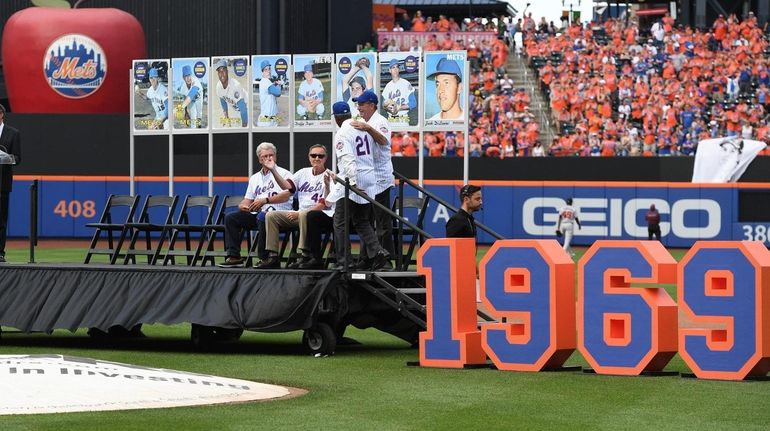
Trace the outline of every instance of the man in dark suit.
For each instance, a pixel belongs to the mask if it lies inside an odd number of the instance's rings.
[[[460,198],[462,202],[459,211],[452,216],[446,224],[446,238],[476,238],[476,229],[475,220],[472,214],[481,209],[482,203],[482,197],[481,188],[474,185],[466,184],[460,190]]]
[[[9,195],[12,190],[13,176],[12,165],[0,165],[0,263],[6,262],[5,255],[5,250],[7,231],[7,225],[9,210]],[[5,119],[6,111],[4,106],[0,103],[0,150],[11,155],[15,159],[15,163],[21,162],[21,153],[20,134],[18,130],[6,124]]]

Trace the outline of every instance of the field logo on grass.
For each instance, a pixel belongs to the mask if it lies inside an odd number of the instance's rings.
[[[174,407],[252,401],[280,398],[289,395],[288,388],[249,381],[163,369],[158,369],[91,359],[52,354],[48,355],[0,355],[0,415],[120,410]]]

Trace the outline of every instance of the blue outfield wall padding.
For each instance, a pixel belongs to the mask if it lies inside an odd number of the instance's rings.
[[[662,242],[669,247],[690,247],[696,240],[758,240],[770,244],[770,223],[738,223],[738,192],[742,186],[705,186],[682,183],[629,183],[582,182],[574,185],[569,183],[530,182],[514,184],[501,183],[483,184],[483,211],[476,213],[476,218],[507,238],[528,239],[554,238],[559,209],[567,197],[573,197],[583,228],[574,232],[573,245],[589,245],[598,239],[647,239],[647,229],[644,217],[651,203],[655,203],[661,215]],[[62,178],[40,180],[39,193],[39,237],[90,237],[93,231],[84,225],[97,220],[109,194],[128,194],[129,182],[96,177],[92,180]],[[29,233],[29,188],[31,180],[15,180],[9,216],[9,237],[27,237]],[[437,237],[443,237],[445,224],[451,213],[431,200],[424,220],[426,231]],[[222,200],[225,196],[243,196],[247,183],[245,178],[216,181],[213,190]],[[180,207],[185,195],[207,195],[208,181],[181,179],[175,183],[175,194],[180,196]],[[167,195],[168,180],[158,181],[137,181],[136,190],[143,202],[147,195]],[[455,206],[459,206],[458,185],[445,184],[428,186],[428,190]],[[493,243],[495,238],[479,230],[479,243]],[[202,211],[191,214],[192,223],[202,221]],[[405,196],[415,196],[416,192],[406,187]],[[407,210],[406,215],[414,220],[417,212]],[[397,196],[398,188],[391,190],[391,200]],[[751,190],[764,190],[753,185]]]

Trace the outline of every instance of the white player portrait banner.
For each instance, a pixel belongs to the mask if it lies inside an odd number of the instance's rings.
[[[744,139],[736,137],[719,138],[703,140],[698,143],[693,172],[692,183],[720,183],[737,182],[760,151],[766,148],[767,144],[760,141]]]
[[[295,129],[310,129],[331,130],[332,124],[331,118],[332,82],[334,76],[333,67],[333,54],[315,54],[311,55],[294,55],[294,63],[295,93],[294,97],[295,115],[294,125]]]
[[[467,82],[469,77],[465,76],[467,69],[466,65],[467,55],[466,51],[436,51],[438,52],[425,52],[424,77],[423,87],[425,92],[424,122],[425,130],[458,130],[466,126],[468,107]]]
[[[144,131],[148,133],[156,132],[162,134],[167,134],[170,128],[169,121],[169,100],[170,96],[169,79],[170,63],[168,59],[142,59],[132,61],[133,82],[132,113],[134,131]]]
[[[280,130],[289,128],[293,117],[290,90],[292,85],[291,62],[291,55],[253,55],[252,60],[252,102],[253,110],[252,123],[255,128],[263,129],[276,128]]]
[[[200,58],[188,58],[172,59],[173,81],[173,98],[172,127],[179,131],[184,130],[194,132],[207,132],[209,127],[208,114],[208,106],[209,58],[204,57]]]
[[[393,130],[417,130],[419,126],[419,89],[420,55],[416,52],[384,52],[379,54],[379,82],[380,114],[387,118]]]
[[[210,97],[212,114],[211,119],[212,129],[240,129],[246,131],[249,127],[249,114],[248,105],[250,97],[249,72],[249,56],[212,57],[211,62],[210,85],[211,92]]]
[[[334,102],[344,101],[350,106],[352,118],[356,118],[360,117],[356,102],[352,100],[361,95],[364,91],[369,90],[376,91],[375,87],[376,81],[376,54],[372,52],[364,52],[362,53],[347,53],[337,54],[336,59],[336,91]]]

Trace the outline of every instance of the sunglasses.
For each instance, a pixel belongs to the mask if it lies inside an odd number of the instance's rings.
[[[321,158],[321,159],[326,157],[326,155],[324,154],[318,154],[312,153],[308,155],[312,158]]]

